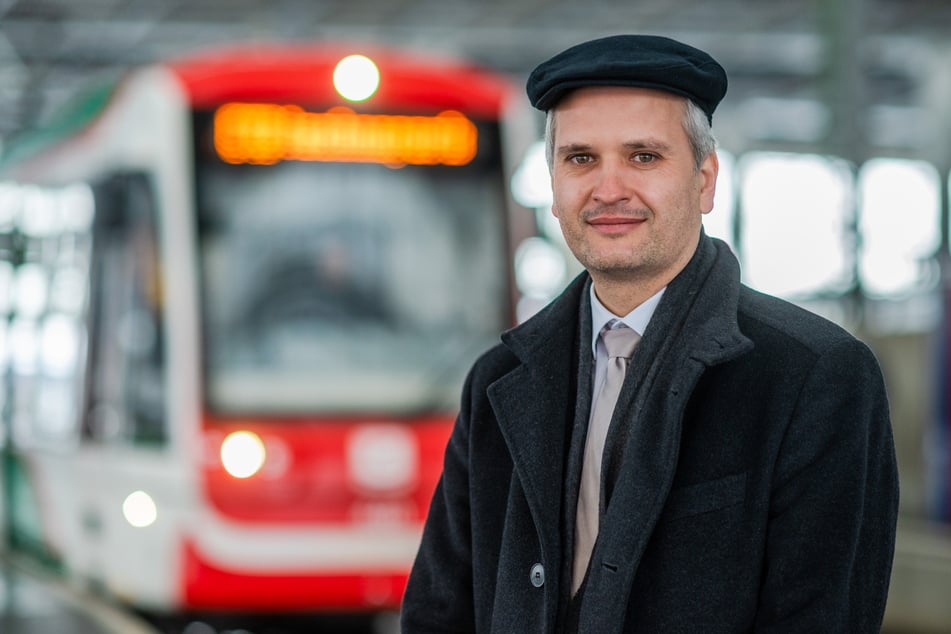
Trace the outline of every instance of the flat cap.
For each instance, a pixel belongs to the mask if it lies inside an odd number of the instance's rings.
[[[626,86],[650,88],[669,92],[689,98],[703,110],[711,122],[713,113],[727,90],[727,76],[722,66],[708,54],[698,49],[667,37],[646,35],[617,35],[584,42],[569,48],[537,66],[531,73],[527,81],[527,93],[532,106],[546,112],[569,92],[578,88],[592,86]]]

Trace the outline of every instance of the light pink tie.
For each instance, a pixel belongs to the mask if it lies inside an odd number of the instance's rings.
[[[577,508],[572,587],[572,594],[575,594],[583,581],[597,535],[599,526],[601,466],[606,436],[629,362],[640,337],[636,331],[625,326],[612,329],[606,328],[600,333],[607,352],[606,374],[600,391],[592,404],[585,445],[579,496]]]

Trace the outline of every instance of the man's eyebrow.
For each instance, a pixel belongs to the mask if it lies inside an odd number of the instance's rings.
[[[572,143],[560,146],[557,149],[556,154],[561,155],[576,153],[581,152],[586,152],[591,150],[591,145],[580,143]]]
[[[629,150],[651,150],[667,152],[671,149],[671,146],[667,143],[661,140],[649,138],[644,140],[630,141],[623,144],[624,147]]]
[[[661,152],[669,152],[671,149],[671,145],[661,140],[653,138],[623,142],[622,147],[629,151],[649,150]],[[570,143],[557,147],[556,154],[560,156],[568,154],[588,152],[592,151],[592,146],[584,143]]]

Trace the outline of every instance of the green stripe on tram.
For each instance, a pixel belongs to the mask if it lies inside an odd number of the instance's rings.
[[[74,134],[90,124],[105,107],[114,91],[118,81],[111,81],[95,87],[80,95],[57,114],[36,128],[18,134],[3,146],[3,151],[0,157],[0,169],[39,153],[61,140]]]
[[[63,565],[59,555],[45,537],[40,514],[40,508],[35,489],[28,472],[21,459],[8,447],[2,453],[4,520],[4,541],[2,550],[10,550],[31,555],[36,561],[50,570],[61,571]]]

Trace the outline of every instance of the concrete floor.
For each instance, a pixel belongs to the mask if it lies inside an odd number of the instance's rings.
[[[927,522],[903,519],[900,520],[887,609],[883,632],[898,634],[928,634],[951,633],[951,526],[931,524]]]
[[[4,634],[154,634],[155,630],[139,620],[115,609],[92,596],[88,596],[67,587],[56,579],[23,561],[0,556],[0,631]]]

